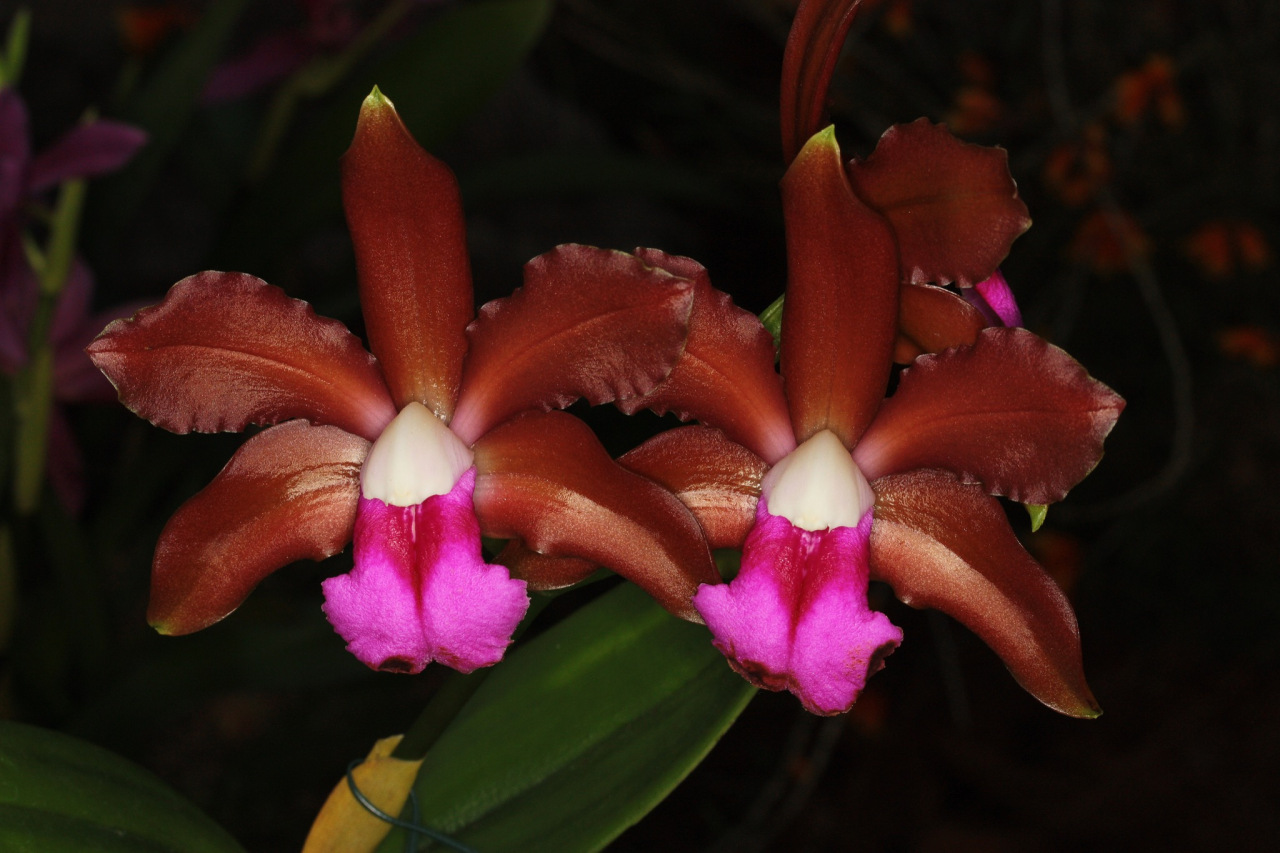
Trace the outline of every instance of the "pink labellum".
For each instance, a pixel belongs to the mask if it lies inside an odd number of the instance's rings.
[[[1065,594],[1019,544],[999,503],[976,486],[963,484],[942,471],[920,471],[883,478],[872,483],[877,493],[875,525],[871,535],[871,576],[890,584],[898,598],[913,607],[938,609],[969,627],[999,655],[1022,686],[1050,708],[1075,717],[1095,717],[1102,713],[1084,678],[1077,621]]]
[[[832,430],[849,449],[857,443],[883,399],[892,364],[891,357],[898,324],[898,258],[890,225],[852,194],[832,127],[811,138],[781,181],[787,244],[788,274],[781,349],[781,368],[796,441],[803,442],[822,429]]]
[[[479,473],[474,504],[485,535],[501,538],[517,538],[546,556],[574,556],[612,570],[642,587],[664,607],[681,618],[700,621],[690,601],[699,583],[717,582],[719,577],[700,526],[686,507],[667,490],[644,477],[626,470],[611,459],[589,428],[578,419],[560,412],[524,414],[487,433],[473,448]],[[540,586],[541,580],[534,575],[529,580]]]
[[[186,634],[205,628],[232,612],[265,576],[290,562],[305,558],[319,560],[337,553],[350,541],[356,513],[360,470],[370,443],[332,426],[313,426],[296,419],[263,431],[246,442],[211,483],[181,506],[163,529],[154,558],[148,621],[163,634]]]
[[[447,423],[453,413],[467,347],[465,328],[473,317],[474,305],[460,194],[451,170],[422,149],[406,129],[390,101],[376,89],[364,100],[352,145],[342,158],[343,202],[355,252],[361,305],[371,349],[378,356],[398,410],[411,402],[420,402]]]
[[[701,426],[688,426],[665,431],[620,457],[619,464],[664,486],[689,508],[703,529],[710,548],[740,548],[754,523],[761,484],[768,467],[763,460],[742,446],[731,441],[719,430]]]
[[[866,597],[868,582],[868,543],[873,517],[869,510],[857,526],[807,532],[782,517],[769,514],[765,500],[760,501],[756,524],[744,547],[741,572],[730,584],[702,585],[693,601],[713,634],[715,646],[724,653],[735,670],[757,686],[776,691],[786,689],[798,697],[808,711],[829,716],[850,710],[868,678],[883,667],[885,658],[901,643],[902,633],[884,614],[869,610]]]
[[[450,493],[434,496],[415,506],[399,507],[361,496],[354,534],[354,570],[323,581],[325,615],[348,644],[348,650],[371,668],[396,672],[418,673],[433,660],[464,673],[499,662],[529,604],[524,581],[512,580],[506,568],[482,561],[479,526],[471,503],[476,470],[467,470]]]
[[[971,285],[990,276],[1006,256],[1013,241],[1030,227],[1031,221],[1007,166],[1006,151],[958,141],[945,127],[920,118],[913,123],[891,126],[868,159],[848,163],[849,180],[860,198],[890,221],[898,242],[903,282]]]
[[[1124,407],[1124,401],[1105,385],[1089,376],[1083,367],[1062,350],[1023,329],[985,328],[974,345],[922,357],[903,373],[896,393],[884,403],[875,421],[854,451],[854,459],[868,479],[930,467],[954,472],[967,482],[981,483],[989,493],[1003,495],[1021,503],[1048,504],[1059,500],[1101,460],[1103,442]]]
[[[695,282],[693,307],[685,351],[668,378],[649,395],[621,401],[618,407],[630,415],[645,407],[659,414],[673,412],[683,420],[695,419],[717,429],[772,464],[796,448],[780,377],[775,368],[776,354],[772,337],[753,314],[735,306],[728,294],[712,289],[706,269],[691,259],[668,255],[655,249],[636,249],[636,256],[646,263]]]
[[[940,352],[951,347],[972,345],[983,328],[990,325],[981,311],[964,298],[944,288],[928,285],[908,284],[902,284],[898,337],[895,343],[894,362],[907,365],[923,354]],[[974,289],[965,289],[965,295],[972,293]]]
[[[457,413],[450,427],[469,444],[497,424],[522,410],[562,408],[581,396],[594,405],[647,393],[668,375],[683,350],[693,301],[693,284],[624,253],[565,244],[530,261],[525,267],[524,285],[509,297],[486,303],[468,331],[470,344]]]
[[[176,433],[238,431],[250,424],[268,424],[296,418],[332,425],[372,441],[396,413],[375,361],[342,323],[317,316],[309,305],[250,275],[209,271],[188,277],[174,285],[159,305],[141,310],[134,318],[111,323],[86,350],[94,363],[114,383],[125,406],[155,424]]]

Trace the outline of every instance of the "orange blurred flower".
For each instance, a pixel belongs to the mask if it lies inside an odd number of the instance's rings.
[[[1100,188],[1111,180],[1112,166],[1106,146],[1106,130],[1095,122],[1084,127],[1080,138],[1062,143],[1053,149],[1046,159],[1042,177],[1046,187],[1068,206],[1078,207],[1092,199]]]
[[[1272,258],[1271,250],[1265,237],[1255,225],[1246,221],[1214,220],[1203,224],[1188,237],[1184,245],[1185,252],[1205,277],[1214,280],[1221,280],[1231,277],[1241,268],[1250,272],[1258,272],[1270,266]]]
[[[1121,75],[1116,81],[1114,111],[1116,119],[1123,124],[1135,124],[1150,110],[1154,110],[1161,123],[1170,128],[1179,128],[1185,121],[1185,111],[1181,97],[1175,85],[1175,66],[1169,57],[1157,54],[1150,57],[1141,68]]]
[[[160,4],[133,4],[119,6],[116,11],[116,20],[121,39],[127,51],[135,55],[149,55],[175,32],[189,28],[196,21],[196,16],[191,9],[180,3],[171,2]]]
[[[1259,368],[1273,368],[1280,363],[1280,343],[1275,335],[1260,326],[1252,325],[1240,325],[1221,330],[1218,334],[1218,345],[1221,352],[1226,356],[1246,361]]]
[[[1113,216],[1101,211],[1095,211],[1083,220],[1077,229],[1068,249],[1070,259],[1089,266],[1096,272],[1103,274],[1112,274],[1128,269],[1133,258],[1146,256],[1150,251],[1150,241],[1136,221],[1129,214],[1121,212]]]

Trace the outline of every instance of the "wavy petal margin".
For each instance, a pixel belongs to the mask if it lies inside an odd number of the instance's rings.
[[[787,244],[788,279],[782,324],[781,369],[796,440],[801,443],[823,429],[829,429],[852,449],[873,417],[885,392],[892,365],[891,358],[898,325],[899,291],[897,251],[889,224],[854,195],[847,180],[832,127],[812,137],[781,181]]]
[[[283,291],[247,274],[209,271],[187,277],[173,286],[160,304],[140,311],[133,318],[114,321],[85,350],[116,387],[123,405],[156,425],[177,433],[238,431],[250,424],[270,424],[298,417],[331,425],[372,440],[396,413],[375,361],[342,323],[317,316],[308,304],[288,297]]]
[[[940,286],[909,284],[903,284],[900,293],[899,335],[894,348],[894,361],[900,364],[909,364],[922,354],[940,352],[951,347],[972,345],[980,332],[988,323],[981,310],[961,296]]]
[[[473,317],[474,305],[461,196],[451,170],[417,145],[390,102],[375,88],[362,105],[353,142],[342,158],[341,175],[343,201],[355,251],[361,303],[371,349],[379,357],[398,410],[411,401],[421,402],[447,423],[453,414],[467,347],[465,328]]]
[[[1102,713],[1084,678],[1077,621],[1065,594],[1019,544],[998,501],[984,494],[979,487],[963,484],[945,472],[926,470],[882,478],[872,483],[877,497],[871,540],[871,578],[889,583],[899,599],[913,607],[938,609],[970,628],[1000,656],[1020,684],[1041,702],[1063,714],[1089,719]]]
[[[1007,151],[959,141],[945,127],[921,118],[909,124],[895,125],[885,132],[873,153],[865,160],[848,163],[849,179],[857,195],[891,222],[900,248],[902,280],[918,284],[926,282],[970,286],[989,277],[1008,253],[1012,242],[1030,227],[1031,221],[1007,165]]]
[[[520,539],[542,555],[579,557],[610,569],[642,587],[670,612],[689,621],[701,621],[690,601],[699,583],[718,583],[720,578],[697,520],[675,496],[657,484],[616,464],[608,455],[589,428],[575,417],[561,412],[531,412],[512,420],[485,435],[474,447],[478,476],[475,494],[475,509],[485,536]]]
[[[648,393],[669,374],[684,348],[693,301],[693,284],[624,253],[577,245],[562,245],[526,263],[524,285],[509,297],[486,303],[468,331],[470,344],[457,411],[451,428],[469,444],[496,424],[523,410],[561,408],[582,396],[594,405]]]
[[[760,457],[730,440],[719,430],[701,426],[688,426],[665,431],[618,458],[619,464],[664,486],[689,508],[702,527],[711,548],[740,548],[755,521],[762,480],[769,467]]]
[[[685,351],[667,379],[648,395],[620,401],[618,407],[628,414],[647,408],[659,414],[674,412],[683,420],[693,419],[724,431],[731,440],[743,445],[772,464],[796,448],[780,377],[775,368],[776,352],[772,338],[756,315],[735,306],[728,294],[712,288],[706,269],[690,258],[674,256],[652,249],[637,249],[635,255],[647,264],[694,282],[694,299]]]
[[[265,430],[247,441],[209,485],[181,506],[163,529],[154,558],[148,620],[161,634],[187,634],[209,626],[234,611],[263,578],[286,564],[304,558],[319,560],[337,553],[351,540],[359,495],[359,473],[370,443],[332,426],[313,426],[296,419]]]
[[[1062,350],[1024,329],[986,328],[974,345],[920,358],[902,374],[898,390],[888,400],[854,452],[854,460],[869,479],[929,467],[952,471],[966,482],[982,484],[988,492],[1029,504],[1048,504],[1062,499],[1101,459],[1104,441],[1124,407],[1124,401],[1110,388],[1089,376],[1083,367]]]
[[[782,70],[780,108],[783,155],[786,163],[790,163],[801,149],[806,140],[821,127],[831,78],[843,47],[846,35],[862,0],[802,0],[797,9],[785,48]]]

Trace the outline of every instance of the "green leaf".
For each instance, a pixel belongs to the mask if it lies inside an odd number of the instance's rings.
[[[131,851],[173,851],[177,853],[224,853],[243,849],[219,826],[150,773],[106,750],[61,734],[5,720],[0,723],[0,849],[17,853],[67,853]]]
[[[1024,504],[1030,518],[1032,532],[1038,531],[1044,522],[1047,516],[1048,504]]]
[[[507,656],[428,753],[415,785],[423,824],[483,851],[560,852],[599,850],[661,801],[704,757],[754,695],[755,689],[730,670],[722,655],[712,647],[707,629],[672,618],[637,587],[627,584],[609,592]],[[396,831],[379,847],[383,853],[397,853],[404,848],[403,833]]]
[[[270,277],[267,265],[289,245],[339,212],[341,204],[338,161],[352,140],[360,104],[375,84],[394,102],[403,121],[420,144],[428,150],[437,145],[498,90],[536,42],[550,16],[551,0],[488,0],[455,6],[391,49],[382,59],[353,71],[319,116],[294,136],[292,147],[286,146],[276,166],[226,232],[215,263],[222,268],[251,270]]]
[[[771,335],[774,341],[775,349],[779,349],[781,342],[781,330],[785,299],[785,294],[774,300],[771,304],[762,311],[759,316],[762,324]]]

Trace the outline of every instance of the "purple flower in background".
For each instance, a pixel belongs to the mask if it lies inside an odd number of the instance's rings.
[[[67,180],[90,177],[116,170],[128,161],[147,139],[143,131],[115,121],[97,120],[77,126],[40,154],[31,156],[27,109],[16,90],[0,88],[0,371],[13,376],[27,364],[30,344],[29,336],[40,298],[38,277],[22,247],[27,208],[38,202],[41,193]],[[54,353],[54,401],[61,403],[93,401],[111,402],[116,397],[112,388],[91,364],[83,350],[105,323],[134,312],[139,305],[123,305],[98,314],[90,314],[94,278],[86,265],[76,259],[60,292],[48,337]],[[78,512],[84,498],[80,456],[64,413],[56,405],[49,420],[48,474],[58,494],[69,508]]]

